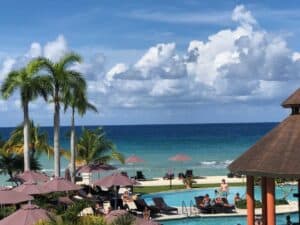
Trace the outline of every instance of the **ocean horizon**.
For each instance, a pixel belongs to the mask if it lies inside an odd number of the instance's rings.
[[[117,166],[119,170],[127,171],[129,175],[133,175],[137,170],[142,170],[146,177],[150,178],[163,176],[166,172],[171,171],[175,173],[183,172],[187,169],[192,169],[195,175],[203,176],[214,175],[225,175],[228,173],[227,166],[237,157],[245,151],[278,123],[272,122],[264,123],[220,123],[198,124],[183,124],[129,125],[122,125],[102,126],[108,138],[116,145],[117,149],[127,157],[131,155],[136,155],[144,159],[145,163],[134,165],[123,165],[114,161],[110,163]],[[48,159],[46,155],[42,155],[39,159],[42,165],[44,171],[50,174],[53,172],[53,158]],[[69,150],[69,139],[66,135],[70,128],[62,125],[60,138],[61,148]],[[192,160],[182,163],[173,162],[168,159],[178,153],[182,153],[190,156]],[[45,127],[40,127],[42,131],[48,132],[48,141],[51,146],[53,142],[53,128],[49,126]],[[8,127],[4,128],[0,128],[0,134],[2,138],[7,139],[14,127]],[[76,126],[76,134],[80,135],[82,127],[93,129],[100,126]],[[66,159],[61,157],[62,173],[69,163]],[[7,177],[1,179],[2,184]]]

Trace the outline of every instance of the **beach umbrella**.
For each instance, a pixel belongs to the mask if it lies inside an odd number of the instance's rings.
[[[191,160],[192,159],[188,156],[183,154],[178,154],[174,156],[169,158],[169,160],[174,161],[183,162]]]
[[[129,164],[132,163],[132,164],[135,163],[140,163],[144,162],[144,160],[134,155],[133,155],[129,157],[125,160],[125,163]]]
[[[13,190],[7,189],[2,188],[0,191],[0,205],[5,205],[16,204],[24,202],[33,200],[33,197],[27,194],[19,192]]]
[[[109,188],[115,186],[132,186],[137,183],[136,181],[131,179],[127,176],[124,175],[120,173],[114,173],[110,175],[102,178],[93,182],[94,185],[101,186]]]
[[[125,160],[126,165],[127,164],[132,164],[143,163],[144,161],[144,160],[134,155],[133,155],[129,157]],[[136,170],[134,166],[134,170],[136,173]]]
[[[115,203],[114,207],[116,210],[117,206],[117,198],[118,192],[117,194],[116,186],[132,186],[138,183],[136,181],[129,178],[129,177],[119,173],[114,173],[110,175],[102,178],[93,182],[94,185],[110,188],[110,187],[114,187],[115,189],[115,199],[114,203]]]
[[[78,168],[77,173],[85,173],[100,172],[105,171],[114,170],[117,168],[113,166],[108,164],[104,164],[92,163],[93,164],[88,164],[80,167]]]
[[[29,195],[37,195],[50,193],[51,191],[46,187],[36,183],[37,182],[27,181],[29,182],[24,182],[22,185],[18,186],[12,190],[19,192],[25,193]]]
[[[30,205],[23,206],[23,207],[7,217],[3,218],[5,219],[0,220],[0,225],[33,225],[40,221],[50,220],[50,217],[47,211],[38,207],[38,206],[28,204]]]
[[[49,179],[49,177],[43,173],[34,171],[26,171],[20,174],[18,174],[14,177],[16,178],[23,182],[29,181],[34,182],[38,182],[36,183],[43,182],[47,182]]]
[[[73,183],[72,182],[60,177],[56,177],[51,180],[41,185],[51,192],[61,192],[70,191],[74,191],[82,189],[82,187]]]

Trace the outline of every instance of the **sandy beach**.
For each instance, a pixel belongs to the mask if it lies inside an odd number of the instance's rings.
[[[246,179],[244,177],[242,178],[229,178],[226,176],[205,176],[207,177],[202,177],[199,179],[194,179],[194,181],[198,184],[219,184],[223,178],[224,179],[225,179],[227,183],[245,183]],[[159,178],[155,178],[151,180],[144,181],[140,181],[140,186],[161,186],[168,185],[170,184],[170,180],[166,180],[161,177]],[[172,184],[175,185],[182,185],[183,183],[182,179],[181,179],[176,178],[172,180]]]

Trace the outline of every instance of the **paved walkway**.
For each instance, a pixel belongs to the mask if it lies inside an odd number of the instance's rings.
[[[246,216],[247,214],[247,210],[245,209],[237,209],[236,213],[229,213],[211,214],[207,214],[199,213],[197,209],[193,207],[194,208],[187,207],[187,211],[183,212],[181,208],[178,208],[179,212],[179,214],[173,215],[168,215],[162,214],[158,217],[154,219],[158,221],[177,219],[183,219],[187,217],[225,217],[242,216]],[[289,205],[281,205],[276,207],[276,214],[284,214],[289,213],[298,212],[298,203],[294,201],[290,202],[289,201]],[[255,214],[257,215],[261,215],[261,209],[255,209]]]

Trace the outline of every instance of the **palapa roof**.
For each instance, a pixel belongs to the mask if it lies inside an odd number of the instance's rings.
[[[300,88],[298,89],[284,101],[283,101],[281,105],[286,108],[289,108],[293,106],[300,106]]]
[[[289,116],[258,141],[244,153],[230,164],[228,168],[231,172],[248,175],[258,176],[290,178],[300,178],[300,114],[296,113]],[[286,107],[300,106],[300,88],[295,93],[288,98],[282,105]]]

